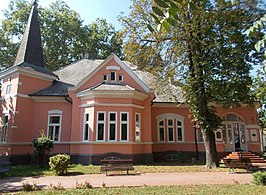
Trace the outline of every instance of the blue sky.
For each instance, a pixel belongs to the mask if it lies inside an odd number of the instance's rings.
[[[98,17],[107,19],[107,22],[112,24],[115,25],[116,30],[120,30],[121,26],[117,20],[117,16],[122,14],[120,13],[124,11],[124,15],[128,15],[129,12],[130,0],[64,0],[70,8],[71,9],[76,11],[80,16],[83,21],[84,19],[84,24],[88,24],[95,20]],[[1,19],[3,18],[2,11],[4,9],[6,9],[10,1],[11,0],[0,0],[0,11],[1,9],[0,18]],[[43,7],[47,7],[50,4],[56,0],[39,0],[39,4]],[[33,2],[33,0],[28,0],[28,2]]]

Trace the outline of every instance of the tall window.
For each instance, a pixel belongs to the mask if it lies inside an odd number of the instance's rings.
[[[168,119],[168,140],[169,142],[173,142],[174,140],[174,126],[173,119]]]
[[[49,118],[48,125],[48,137],[55,142],[59,142],[60,141],[60,137],[61,121],[61,115],[49,115],[48,118]]]
[[[177,141],[183,141],[183,126],[182,121],[181,121],[177,119],[176,121],[177,127],[176,126],[177,132]]]
[[[164,121],[165,120],[161,120],[160,122],[159,120],[159,141],[163,142],[164,140],[165,142],[164,134],[165,136],[164,130],[165,132]]]
[[[98,112],[97,117],[97,141],[104,141],[105,137],[105,112]]]
[[[121,134],[120,132],[121,141],[128,141],[128,120],[129,116],[128,118],[128,113],[124,112],[121,112],[120,118],[121,124]]]
[[[135,136],[135,141],[139,141],[137,142],[141,141],[141,127],[140,118],[140,114],[138,113],[136,113],[135,124],[135,131],[136,135]]]
[[[165,113],[167,114],[163,114],[157,117],[158,139],[159,142],[166,142],[164,141],[171,142],[179,142],[184,141],[184,117],[180,115],[172,113]]]
[[[116,141],[116,137],[117,125],[117,113],[115,112],[110,112],[109,115],[109,141]]]
[[[111,72],[110,80],[113,81],[117,80],[116,79],[116,72]]]
[[[7,131],[8,123],[8,115],[3,115],[2,120],[2,125],[1,138],[1,142],[6,142]]]
[[[6,95],[10,94],[11,92],[11,88],[12,84],[8,84],[6,87]]]
[[[84,113],[84,126],[83,139],[84,141],[88,141],[89,139],[89,113]]]

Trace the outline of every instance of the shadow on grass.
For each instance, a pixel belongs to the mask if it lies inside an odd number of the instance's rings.
[[[74,172],[69,171],[69,173],[68,171],[66,175],[63,176],[73,176],[80,175],[84,175],[84,173],[82,172],[72,171]]]

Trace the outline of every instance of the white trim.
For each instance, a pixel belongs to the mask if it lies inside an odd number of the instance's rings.
[[[184,116],[178,114],[170,113],[164,113],[166,114],[162,114],[156,117],[156,121],[157,120],[164,118],[176,118],[182,120],[186,119],[185,118]]]
[[[128,142],[129,140],[129,112],[120,112],[120,141],[123,142]],[[122,140],[122,124],[127,124],[127,139],[126,140]],[[122,114],[127,114],[127,121],[122,121]]]
[[[62,114],[48,114],[48,118],[47,131],[47,137],[49,137],[49,127],[52,126],[53,126],[53,139],[52,139],[54,143],[56,143],[60,142],[61,138],[62,118]],[[59,123],[52,123],[50,123],[50,117],[56,117],[59,116],[60,118]],[[58,137],[58,141],[56,141],[54,140],[55,136],[55,127],[58,126],[58,124],[59,124],[59,129]]]
[[[48,115],[62,115],[63,113],[63,111],[59,110],[49,110],[48,113]]]
[[[175,142],[175,137],[174,122],[174,118],[167,118],[167,141],[169,142]],[[173,140],[171,141],[170,141],[169,136],[169,128],[172,128],[173,134],[173,138],[172,136]],[[172,121],[172,125],[169,125],[168,123],[170,119]]]
[[[135,141],[137,142],[141,142],[141,114],[139,113],[135,113]],[[139,140],[136,139],[137,135],[136,136],[137,130],[137,123],[139,127]],[[137,116],[138,114],[139,121],[137,121]]]
[[[108,111],[108,141],[111,142],[116,142],[117,140],[117,124],[118,126],[117,121],[117,112],[110,111],[109,113]],[[114,140],[110,140],[110,124],[115,124],[115,139]],[[115,114],[115,121],[110,121],[110,114]]]
[[[60,96],[61,97],[55,96],[31,96],[32,99],[36,102],[67,102],[65,98],[66,97],[62,97]]]
[[[84,112],[83,119],[83,133],[82,140],[85,142],[89,141],[89,136],[90,122],[89,124],[90,120],[90,113],[86,112]],[[86,130],[85,126],[88,125],[88,139],[85,139],[85,130]],[[86,119],[86,115],[88,115],[88,122]]]
[[[115,71],[111,71],[110,74],[110,82],[113,82],[117,80],[116,77],[117,75]],[[112,73],[114,73],[114,80],[112,80]]]
[[[156,122],[157,120],[157,137],[158,135],[157,139],[158,137],[157,141],[161,143],[165,142],[166,138],[165,137],[166,132],[165,134],[165,118],[160,119],[162,120],[158,120],[157,118]],[[160,139],[160,128],[163,128],[163,138],[165,139],[161,140]],[[160,122],[163,121],[163,125],[160,125]]]
[[[123,74],[118,74],[118,81],[121,82],[125,79],[124,78]],[[119,79],[120,75],[122,79],[121,80]]]
[[[100,106],[107,107],[111,106],[109,107],[132,107],[140,109],[144,109],[145,108],[144,106],[140,106],[135,104],[118,104],[108,103],[104,103],[88,102],[90,103],[86,102],[88,103],[86,104],[79,105],[80,108],[93,107]]]
[[[113,59],[120,65],[120,67],[124,69],[141,87],[146,93],[149,93],[150,91],[149,87],[138,77],[137,76],[134,72],[121,61],[116,55],[112,53],[112,54],[107,57],[103,62],[88,75],[77,84],[73,89],[74,90],[75,90],[82,86],[92,77],[99,71],[110,61]]]
[[[106,129],[106,112],[104,111],[97,111],[97,121],[96,126],[97,124],[96,129],[96,141],[99,142],[105,142],[105,137],[106,131],[105,133]],[[103,134],[103,140],[98,140],[98,124],[102,124],[104,125]],[[104,119],[103,121],[99,121],[98,117],[99,119],[99,113],[103,113],[104,115]]]
[[[106,73],[104,73],[103,76],[103,81],[108,81],[108,74]],[[106,79],[104,79],[105,75],[106,77]]]
[[[118,66],[106,66],[106,70],[114,70],[119,71],[120,69],[120,67]]]
[[[185,140],[185,131],[184,118],[183,120],[178,120],[183,118],[179,117],[179,118],[175,118],[176,126],[176,142],[184,142]],[[178,140],[178,128],[181,128],[182,134],[182,140]],[[181,122],[181,126],[178,126],[177,123],[179,121]]]

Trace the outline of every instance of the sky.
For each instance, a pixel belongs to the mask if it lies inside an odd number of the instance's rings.
[[[115,27],[116,30],[120,30],[122,28],[120,24],[117,19],[117,16],[122,14],[120,13],[123,12],[125,13],[122,15],[128,15],[129,12],[130,0],[63,0],[70,8],[70,9],[74,10],[78,13],[79,13],[81,19],[84,20],[84,24],[89,24],[97,18],[102,18],[106,19],[108,23],[112,23]],[[4,19],[3,18],[2,10],[7,9],[10,0],[0,0],[0,19]],[[39,0],[38,2],[41,7],[45,7],[50,6],[51,2],[55,2],[55,0]],[[33,2],[33,0],[28,0],[28,2]]]

